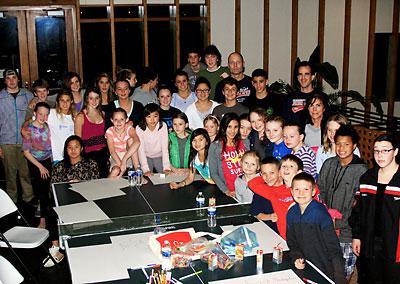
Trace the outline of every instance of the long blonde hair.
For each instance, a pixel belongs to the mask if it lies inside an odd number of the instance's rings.
[[[348,124],[348,120],[344,115],[340,114],[333,114],[335,115],[331,115],[327,120],[324,132],[323,139],[323,152],[325,153],[329,152],[332,145],[331,146],[331,142],[328,137],[328,123],[332,121],[337,123],[340,125],[346,125]]]

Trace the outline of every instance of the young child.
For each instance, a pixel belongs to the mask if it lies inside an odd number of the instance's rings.
[[[359,139],[357,132],[349,125],[342,125],[336,132],[334,137],[336,153],[337,156],[327,159],[322,166],[318,180],[318,185],[321,192],[321,198],[331,212],[339,211],[340,215],[342,215],[341,219],[336,219],[334,224],[337,232],[345,261],[345,275],[349,279],[354,269],[356,262],[356,256],[352,251],[352,228],[350,227],[349,220],[353,207],[356,193],[359,188],[359,182],[360,178],[368,169],[361,158],[353,154]]]
[[[119,167],[121,176],[125,172],[126,168],[133,166],[138,169],[139,163],[138,158],[138,154],[137,154],[140,143],[139,139],[134,128],[128,124],[129,119],[125,110],[121,108],[116,108],[113,112],[111,120],[114,126],[107,129],[105,134],[107,141],[108,148],[110,153],[110,169],[112,169],[115,165]]]
[[[204,128],[207,132],[210,138],[211,142],[214,142],[219,130],[219,120],[214,116],[210,114],[211,115],[207,115],[203,122]]]
[[[144,107],[144,118],[136,128],[136,131],[141,143],[138,151],[140,164],[145,175],[148,176],[152,174],[153,170],[160,173],[170,173],[170,167],[168,145],[168,130],[166,124],[160,121],[160,111],[158,105],[151,103]]]
[[[291,153],[295,155],[301,159],[303,163],[304,167],[304,171],[311,174],[315,179],[317,175],[315,159],[315,155],[311,148],[304,144],[304,127],[303,127],[296,123],[289,123],[284,126],[283,133],[284,131],[284,142],[287,147],[293,151]]]
[[[249,117],[249,114],[243,114],[239,117],[240,119],[240,127],[239,132],[240,130],[241,139],[243,140],[247,139],[252,129]]]
[[[332,220],[324,205],[314,200],[312,196],[315,194],[315,182],[312,176],[304,172],[298,174],[293,178],[291,191],[296,204],[290,208],[287,214],[287,243],[290,250],[290,254],[297,269],[304,269],[306,264],[305,259],[309,260],[321,270],[336,283],[347,283],[344,276],[343,261],[343,257],[333,225]]]
[[[268,119],[265,126],[265,132],[268,139],[273,145],[272,156],[279,160],[280,160],[286,155],[291,153],[291,150],[285,145],[283,137],[283,133],[284,121],[282,117],[276,116],[272,116],[268,118]]]
[[[189,175],[183,181],[178,183],[174,182],[170,183],[170,189],[177,189],[191,184],[194,180],[195,175],[196,171],[203,177],[205,181],[211,184],[215,184],[211,178],[208,161],[208,150],[211,143],[210,139],[206,130],[202,128],[198,128],[192,132],[190,142],[191,147],[190,148],[189,161],[190,165],[189,170]]]
[[[173,129],[173,116],[181,112],[180,110],[172,106],[171,105],[172,98],[171,91],[168,86],[164,85],[161,85],[158,90],[157,95],[160,107],[160,119],[167,124],[168,130],[170,133]]]
[[[272,155],[272,151],[273,145],[268,139],[265,134],[265,124],[267,120],[267,115],[264,108],[259,107],[250,111],[249,117],[251,122],[252,130],[249,136],[250,145],[250,149],[255,151],[259,154],[261,159]]]
[[[256,151],[248,151],[243,154],[241,161],[241,166],[243,175],[237,177],[235,181],[235,191],[237,200],[242,203],[251,203],[253,199],[253,193],[248,187],[248,182],[260,175],[256,172],[258,172],[260,168],[260,158]]]
[[[297,174],[303,171],[303,162],[296,156],[292,154],[288,154],[281,159],[280,164],[280,176],[281,176],[286,187],[291,188],[292,182],[293,177]]]
[[[52,165],[52,158],[50,134],[49,128],[46,122],[49,114],[50,108],[48,104],[44,102],[39,102],[35,105],[34,114],[35,119],[26,126],[24,127],[26,132],[28,135],[23,138],[23,145],[22,149],[25,157],[28,161],[28,165],[32,181],[32,185],[35,195],[39,196],[40,206],[40,222],[38,227],[42,228],[46,228],[46,219],[48,216],[48,212],[50,205],[50,197],[49,193],[50,189],[50,176]]]
[[[189,158],[190,146],[190,137],[191,133],[188,129],[188,119],[185,113],[181,112],[173,116],[173,131],[169,135],[169,157],[171,165],[171,171],[179,173],[186,173],[189,166],[188,160]]]

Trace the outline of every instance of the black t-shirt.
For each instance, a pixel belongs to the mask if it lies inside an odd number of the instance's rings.
[[[255,90],[252,84],[252,80],[250,76],[245,75],[243,79],[239,81],[238,80],[239,90],[237,100],[240,103],[246,104],[246,102],[250,97],[255,96]],[[214,100],[215,101],[219,103],[223,103],[225,102],[225,98],[222,92],[223,90],[222,81],[221,81],[217,84],[216,88]]]
[[[167,110],[160,109],[160,119],[165,122],[167,126],[169,131],[172,130],[173,126],[173,117],[176,113],[177,114],[182,112],[178,109],[174,107],[170,106],[171,107]]]
[[[282,104],[283,98],[281,95],[274,93],[269,93],[266,97],[262,99],[258,99],[255,95],[248,98],[245,103],[248,107],[251,112],[253,109],[261,107],[265,109],[269,116],[270,115],[281,115],[282,113]]]

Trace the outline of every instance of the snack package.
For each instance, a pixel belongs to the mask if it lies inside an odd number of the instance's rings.
[[[184,253],[173,253],[171,257],[172,261],[172,266],[175,268],[180,268],[189,267],[191,262],[192,255]]]
[[[217,258],[218,268],[220,268],[224,270],[228,270],[234,265],[235,261],[236,260],[232,259],[227,255],[225,253],[222,249],[219,243],[211,243],[206,249],[204,253],[201,255],[201,259],[204,263],[205,261],[207,264],[211,254],[216,254]]]
[[[252,250],[258,247],[259,245],[256,234],[245,226],[241,226],[224,236],[221,240],[221,246],[226,254],[234,256],[237,243],[238,244],[244,244],[244,255],[248,255],[251,254]]]
[[[180,246],[176,247],[175,251],[178,252],[183,252],[187,254],[190,254],[195,255],[201,253],[206,249],[206,245],[210,242],[204,237],[201,237],[193,239],[187,243]]]

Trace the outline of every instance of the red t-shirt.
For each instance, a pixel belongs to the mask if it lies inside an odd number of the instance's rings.
[[[242,174],[240,163],[241,158],[245,151],[245,146],[241,140],[237,151],[235,146],[226,146],[224,151],[221,153],[222,163],[222,167],[227,186],[230,191],[234,191],[235,189],[234,183],[236,178]]]

